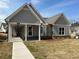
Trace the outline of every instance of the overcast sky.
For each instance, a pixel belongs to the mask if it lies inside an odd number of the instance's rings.
[[[0,0],[0,20],[1,18],[0,22],[1,20],[3,22],[5,18],[11,14],[17,9],[25,3],[30,3],[30,1],[39,12],[43,17],[50,17],[60,13],[64,13],[67,18],[71,21],[73,22],[73,20],[74,20],[78,21],[79,19],[79,0]]]

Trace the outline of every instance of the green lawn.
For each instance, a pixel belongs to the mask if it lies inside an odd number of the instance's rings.
[[[25,44],[29,49],[32,53],[36,59],[79,59],[79,39],[56,39],[54,40],[46,40],[36,41],[32,41],[24,42]]]

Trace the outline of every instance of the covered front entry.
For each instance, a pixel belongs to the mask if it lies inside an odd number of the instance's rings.
[[[24,30],[25,26],[23,25],[12,25],[12,37],[22,37],[22,34],[24,34]]]
[[[10,39],[20,37],[21,38],[25,41],[29,40],[31,38],[32,39],[36,38],[39,39],[39,42],[41,38],[40,35],[40,25],[35,25],[23,24],[9,24],[8,30],[9,29],[8,33],[8,37],[9,41],[13,41]]]

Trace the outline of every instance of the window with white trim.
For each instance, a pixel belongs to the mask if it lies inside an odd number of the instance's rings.
[[[65,28],[61,27],[59,29],[59,35],[64,35],[64,29]]]

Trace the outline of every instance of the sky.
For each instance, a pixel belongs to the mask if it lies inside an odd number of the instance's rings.
[[[32,3],[33,5],[37,10],[43,17],[50,17],[60,13],[64,13],[64,14],[68,19],[69,21],[73,22],[78,21],[79,23],[79,0],[0,0],[0,22],[4,22],[4,19],[14,12],[15,11],[24,4],[27,3]]]

